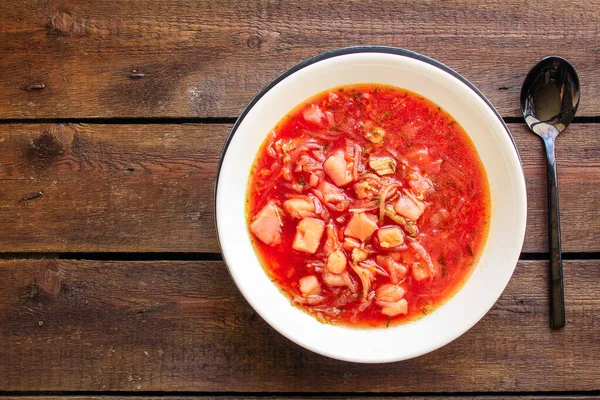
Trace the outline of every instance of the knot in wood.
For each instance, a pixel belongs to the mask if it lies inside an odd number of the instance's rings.
[[[49,295],[56,296],[60,293],[62,282],[63,275],[60,270],[46,269],[42,269],[39,274],[37,283],[40,293],[45,293]]]
[[[254,49],[258,49],[262,46],[263,40],[261,36],[257,34],[253,35],[250,35],[247,40],[247,44],[249,48]]]
[[[54,11],[51,15],[48,27],[53,33],[58,33],[64,36],[76,37],[85,35],[86,31],[86,24],[83,18],[66,9],[62,8]]]

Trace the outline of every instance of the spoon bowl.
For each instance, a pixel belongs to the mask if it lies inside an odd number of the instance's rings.
[[[526,123],[532,131],[542,137],[551,136],[555,137],[567,127],[573,119],[578,108],[580,97],[580,86],[578,76],[573,66],[563,58],[554,56],[544,58],[528,73],[523,84],[521,94],[521,109]]]
[[[567,61],[560,57],[552,56],[544,58],[530,70],[524,81],[520,96],[521,110],[526,123],[531,130],[543,139],[547,156],[548,184],[548,201],[549,235],[551,279],[550,285],[551,305],[550,321],[552,329],[559,329],[565,326],[565,317],[561,243],[560,234],[560,218],[555,153],[555,139],[572,121],[578,108],[580,97],[580,86],[578,76],[573,66]]]

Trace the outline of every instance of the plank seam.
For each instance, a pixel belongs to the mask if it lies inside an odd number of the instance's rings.
[[[238,117],[123,117],[97,118],[44,118],[0,119],[0,125],[13,124],[38,124],[42,123],[55,124],[87,124],[124,125],[159,124],[234,124]],[[600,116],[577,116],[571,123],[588,124],[596,124],[600,123]],[[524,123],[523,118],[519,116],[507,116],[502,118],[506,124]]]
[[[0,119],[0,125],[15,124],[38,124],[42,123],[53,124],[90,124],[97,125],[101,124],[108,125],[134,125],[151,124],[155,125],[162,124],[230,124],[236,123],[237,117],[143,117],[123,118],[120,117],[116,118],[51,118],[29,119]]]
[[[181,398],[204,397],[224,397],[228,396],[245,397],[269,397],[304,398],[308,396],[339,397],[349,398],[366,397],[372,398],[383,397],[398,397],[402,398],[415,397],[446,397],[457,398],[461,397],[480,398],[494,398],[498,397],[513,398],[526,397],[579,398],[600,397],[600,390],[582,391],[556,391],[508,392],[504,391],[490,392],[384,392],[241,392],[233,391],[205,392],[183,391],[179,392],[155,391],[124,392],[120,391],[0,391],[0,396],[11,397],[41,397],[45,396],[68,397],[96,396],[121,398],[126,397],[136,398],[161,397],[177,397]]]
[[[0,260],[26,260],[47,259],[70,260],[111,261],[223,261],[221,253],[211,252],[142,252],[138,253],[118,252],[0,252]],[[563,254],[563,260],[600,260],[600,252],[567,252]],[[519,261],[543,261],[549,259],[549,253],[521,253]]]

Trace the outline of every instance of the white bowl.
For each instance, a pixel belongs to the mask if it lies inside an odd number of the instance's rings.
[[[293,67],[268,85],[252,100],[235,124],[223,149],[215,185],[217,230],[223,257],[236,284],[249,303],[272,327],[297,344],[322,355],[352,362],[377,363],[409,359],[437,349],[462,335],[483,317],[495,303],[508,283],[518,260],[524,238],[526,222],[526,197],[524,176],[517,151],[507,126],[488,100],[466,79],[439,62],[407,50],[385,47],[354,47],[331,51],[309,59]],[[290,300],[271,282],[257,259],[246,224],[245,203],[249,172],[258,151],[267,134],[285,114],[307,99],[330,88],[357,83],[381,83],[411,90],[435,102],[452,115],[472,139],[486,170],[490,186],[492,211],[489,235],[477,267],[460,291],[434,312],[416,321],[388,328],[358,329],[320,323],[313,317],[290,304]]]

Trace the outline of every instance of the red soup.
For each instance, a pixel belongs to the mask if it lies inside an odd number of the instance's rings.
[[[363,327],[382,327],[411,320],[431,312],[455,293],[469,276],[484,246],[488,230],[490,209],[488,181],[483,166],[471,141],[459,124],[447,113],[435,104],[409,91],[384,85],[364,84],[335,88],[307,100],[284,117],[268,136],[257,155],[250,177],[247,193],[247,222],[258,255],[269,277],[289,296],[292,303],[324,322]]]

